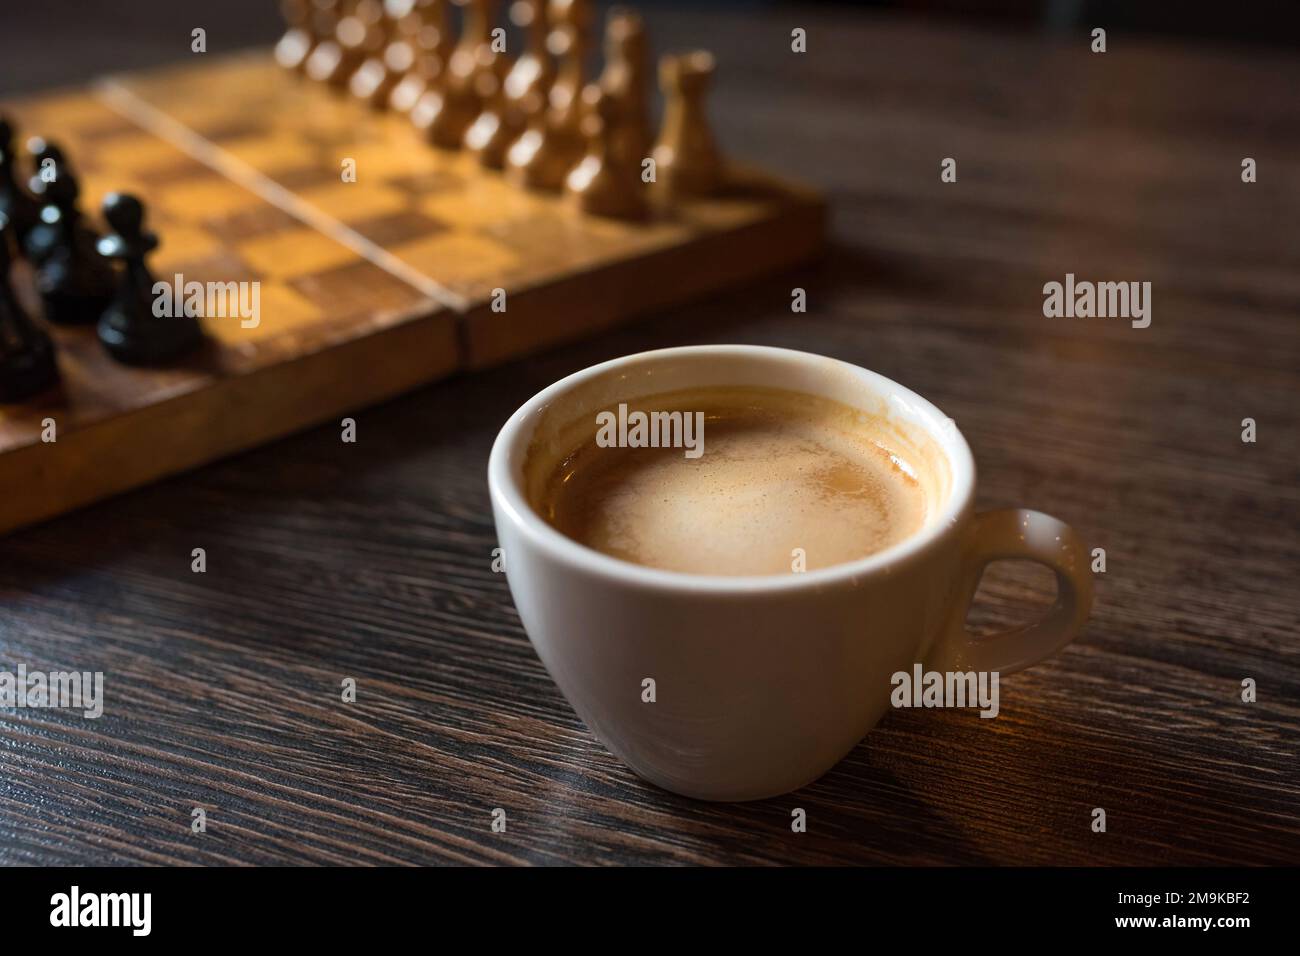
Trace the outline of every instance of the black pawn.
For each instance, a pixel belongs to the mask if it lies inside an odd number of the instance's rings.
[[[41,223],[29,234],[28,255],[37,270],[36,284],[44,303],[46,319],[57,324],[86,324],[96,322],[113,300],[114,278],[111,265],[96,252],[97,235],[84,224],[78,204],[80,189],[75,176],[64,166],[59,166],[54,178],[46,184],[45,196],[48,202],[41,210]]]
[[[7,118],[0,116],[0,214],[6,217],[21,249],[26,241],[28,235],[39,221],[39,204],[17,183],[16,159],[13,149],[14,130]]]
[[[11,254],[9,245],[12,228],[7,217],[0,213],[0,402],[18,402],[55,385],[59,378],[53,344],[48,335],[34,324],[24,311],[13,291],[10,281]]]
[[[157,316],[154,311],[156,281],[144,258],[159,245],[156,235],[143,229],[144,211],[139,200],[130,195],[114,193],[104,199],[103,215],[114,232],[100,240],[98,247],[102,256],[124,263],[115,297],[98,324],[99,338],[110,354],[119,361],[134,365],[151,365],[163,363],[199,346],[204,338],[197,318],[184,314]]]

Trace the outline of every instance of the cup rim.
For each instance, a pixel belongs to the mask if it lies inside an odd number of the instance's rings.
[[[524,402],[503,425],[494,442],[488,462],[488,482],[491,501],[531,543],[567,565],[590,574],[612,578],[630,586],[648,586],[705,593],[740,595],[842,584],[891,568],[917,557],[950,531],[970,506],[975,482],[975,465],[968,443],[951,418],[922,396],[883,375],[842,360],[792,349],[751,345],[697,345],[642,351],[598,363],[559,379]],[[946,454],[951,473],[951,487],[938,515],[919,531],[882,550],[854,560],[800,573],[732,576],[699,574],[648,567],[599,552],[562,534],[534,510],[509,467],[510,452],[519,442],[519,432],[536,412],[566,392],[621,366],[687,355],[766,357],[790,362],[832,362],[865,379],[880,394],[902,400],[930,437]],[[952,428],[942,428],[940,423],[952,423]],[[507,574],[510,559],[506,554]]]

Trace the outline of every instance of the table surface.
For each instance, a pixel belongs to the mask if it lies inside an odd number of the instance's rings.
[[[656,13],[649,22],[660,48],[708,45],[721,61],[713,113],[728,150],[819,183],[833,203],[833,246],[819,265],[488,372],[458,377],[359,414],[356,445],[327,426],[0,540],[0,668],[103,670],[107,709],[98,721],[61,711],[0,711],[0,863],[909,863],[1158,864],[1295,862],[1299,857],[1297,499],[1300,273],[1300,60],[1248,51],[1192,50],[1110,35],[1110,53],[1090,54],[1086,37],[1048,40],[823,11],[789,14]],[[522,631],[503,576],[490,570],[495,541],[484,475],[494,433],[519,403],[558,377],[604,359],[649,348],[721,341],[800,347],[872,368],[926,395],[957,420],[977,455],[980,508],[1025,504],[1061,516],[1107,553],[1093,615],[1083,635],[1055,659],[1003,681],[1000,718],[982,721],[974,711],[892,711],[843,762],[813,786],[781,798],[744,805],[708,805],[665,793],[635,778],[590,735],[549,679]],[[1069,274],[1093,280],[1152,282],[1152,325],[1140,330],[1121,319],[1043,317],[1043,284]],[[1051,598],[1042,576],[1001,564],[986,576],[976,623],[992,629],[1030,618]],[[810,53],[789,53],[789,30],[808,28]],[[791,286],[808,289],[808,314],[790,313]],[[943,157],[957,158],[957,183],[939,182]],[[1258,183],[1241,182],[1241,160],[1257,159]],[[207,573],[190,573],[194,547],[207,550]],[[807,833],[790,832],[793,808],[807,810]],[[339,701],[345,677],[358,683],[356,703]],[[1258,702],[1241,701],[1242,679],[1257,681]],[[207,811],[206,833],[190,831],[194,807]],[[507,832],[490,831],[496,807],[507,809]],[[1095,807],[1107,810],[1106,833],[1091,831]],[[1246,417],[1257,422],[1257,442],[1240,440]]]

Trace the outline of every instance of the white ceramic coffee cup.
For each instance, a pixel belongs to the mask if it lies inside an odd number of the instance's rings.
[[[1092,584],[1086,549],[1070,527],[1047,515],[1020,508],[973,514],[975,474],[970,448],[951,420],[919,395],[878,374],[829,358],[789,350],[749,346],[701,346],[645,352],[606,362],[560,380],[525,403],[504,425],[492,449],[488,472],[490,494],[509,585],[522,622],[544,665],[580,717],[602,742],[640,776],[670,791],[708,800],[750,800],[786,793],[815,780],[846,755],[890,707],[891,676],[920,662],[932,670],[1015,672],[1054,653],[1079,634],[1091,605]],[[604,410],[624,401],[681,388],[761,385],[828,397],[930,437],[946,468],[945,491],[923,528],[894,546],[849,563],[788,575],[735,577],[688,574],[644,567],[599,553],[562,535],[539,516],[527,500],[524,465],[530,446],[552,425]],[[1028,559],[1054,570],[1059,594],[1042,622],[977,639],[965,629],[967,612],[985,565],[1000,559]],[[655,681],[655,702],[643,701],[643,680]]]

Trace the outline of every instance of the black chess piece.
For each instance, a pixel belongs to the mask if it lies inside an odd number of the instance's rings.
[[[30,232],[39,222],[39,203],[17,182],[16,157],[13,150],[14,129],[6,117],[0,116],[0,215],[6,216],[21,251]]]
[[[48,335],[33,323],[15,296],[10,281],[10,235],[13,230],[7,217],[0,213],[0,402],[18,402],[55,385],[59,378],[53,343]]]
[[[53,200],[48,188],[60,174],[71,173],[71,168],[61,148],[53,142],[35,136],[28,139],[26,147],[35,172],[28,180],[27,191],[37,209],[37,221],[21,240],[20,249],[34,268],[39,269],[60,243],[63,230],[59,222],[46,223],[43,219],[44,208]]]
[[[48,203],[41,208],[41,222],[29,236],[27,255],[37,269],[36,285],[44,303],[46,320],[58,324],[87,324],[96,322],[113,300],[114,282],[112,267],[96,250],[97,235],[84,223],[78,204],[80,189],[75,176],[64,166],[59,166],[55,177],[45,185]]]
[[[37,219],[34,225],[30,228],[21,242],[20,251],[26,258],[34,270],[39,271],[42,266],[58,249],[65,231],[62,219],[55,215],[55,207],[51,206],[47,207],[38,205]],[[45,213],[46,207],[50,210],[48,222]]]
[[[114,193],[105,197],[102,214],[114,232],[100,240],[98,248],[102,256],[121,261],[124,266],[119,277],[117,291],[112,303],[99,322],[98,335],[108,352],[117,360],[131,365],[151,365],[163,363],[199,346],[203,340],[202,328],[196,318],[184,312],[181,303],[175,303],[177,314],[160,316],[155,313],[155,279],[144,259],[159,244],[156,234],[143,230],[144,210],[140,201],[131,195]]]
[[[38,136],[28,138],[26,145],[34,171],[28,182],[28,189],[36,199],[38,205],[46,201],[46,195],[50,184],[59,171],[70,169],[64,151],[55,143]]]

